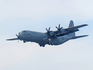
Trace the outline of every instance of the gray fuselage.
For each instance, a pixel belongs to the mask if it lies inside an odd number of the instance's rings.
[[[35,42],[42,46],[46,44],[53,45],[58,45],[63,43],[67,41],[72,38],[71,36],[67,35],[62,36],[58,37],[54,37],[56,38],[52,37],[54,38],[48,36],[47,33],[43,33],[39,32],[30,31],[24,30],[26,31],[22,31],[21,34],[20,32],[18,36],[20,40],[23,40],[23,42],[30,42],[28,41],[33,42]]]

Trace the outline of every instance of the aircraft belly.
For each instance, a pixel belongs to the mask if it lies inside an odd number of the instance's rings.
[[[69,40],[69,38],[65,38],[63,35],[63,37],[59,37],[54,39],[51,39],[50,44],[53,45],[58,45],[62,44],[67,41]]]

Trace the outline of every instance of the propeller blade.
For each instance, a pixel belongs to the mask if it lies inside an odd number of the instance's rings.
[[[47,29],[46,27],[46,31],[49,31]]]
[[[18,42],[19,44],[19,39]]]
[[[50,27],[47,29],[46,27],[46,31],[49,32],[50,31]]]
[[[58,27],[56,25],[55,27],[58,29]]]
[[[18,37],[17,33],[16,36]]]
[[[61,29],[63,28],[62,26]]]
[[[50,30],[50,26],[48,30],[49,32]]]
[[[60,27],[60,23],[58,27],[59,29]]]

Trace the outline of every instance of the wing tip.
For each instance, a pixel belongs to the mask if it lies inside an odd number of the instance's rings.
[[[88,24],[83,24],[86,26],[88,26]]]
[[[85,37],[88,36],[90,35],[85,35]]]

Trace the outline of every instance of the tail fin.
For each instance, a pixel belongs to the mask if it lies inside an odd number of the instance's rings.
[[[69,26],[69,28],[74,27],[74,23],[71,19]]]
[[[69,28],[74,27],[74,23],[71,19],[69,26]],[[75,32],[69,34],[71,37],[75,37]]]

